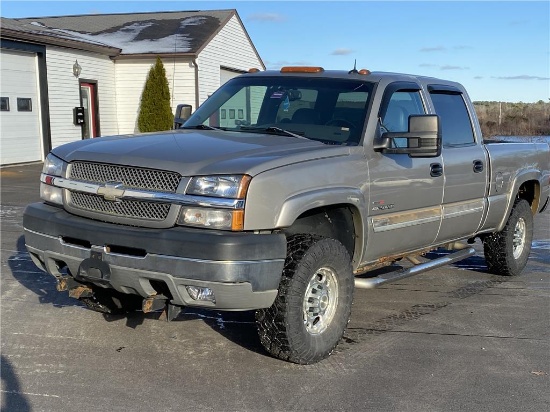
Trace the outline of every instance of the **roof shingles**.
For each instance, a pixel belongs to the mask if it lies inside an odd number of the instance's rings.
[[[15,30],[55,37],[66,38],[92,44],[100,44],[114,48],[121,49],[121,54],[133,54],[198,53],[202,48],[235,13],[235,10],[222,10],[220,11],[197,11],[96,15],[90,15],[17,19],[2,19],[2,27],[8,25]]]

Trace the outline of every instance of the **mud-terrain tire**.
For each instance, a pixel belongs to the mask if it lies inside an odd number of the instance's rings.
[[[526,265],[530,252],[533,235],[533,217],[529,203],[525,200],[519,198],[515,203],[507,222],[503,230],[492,234],[484,238],[484,253],[489,272],[497,275],[512,276],[516,276],[520,274]]]
[[[256,310],[256,323],[261,343],[270,354],[280,359],[300,364],[309,364],[317,362],[329,356],[342,337],[350,317],[354,285],[354,279],[349,255],[345,247],[337,240],[310,235],[299,234],[288,237],[287,255],[278,294],[271,308]]]
[[[80,298],[79,300],[84,303],[87,308],[100,313],[115,315],[122,315],[140,309],[143,298],[136,295],[130,295],[121,293],[115,290],[107,289],[96,289],[94,291],[93,296]]]

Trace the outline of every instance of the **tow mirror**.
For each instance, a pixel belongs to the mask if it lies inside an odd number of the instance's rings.
[[[174,129],[178,129],[179,128],[191,117],[192,111],[192,106],[188,104],[179,104],[176,108],[176,113],[174,119]]]
[[[408,121],[408,132],[385,132],[375,142],[374,149],[383,153],[392,154],[407,154],[411,157],[436,157],[440,155],[441,151],[441,135],[439,115],[410,115]],[[406,142],[406,146],[402,144],[396,144],[396,138]]]

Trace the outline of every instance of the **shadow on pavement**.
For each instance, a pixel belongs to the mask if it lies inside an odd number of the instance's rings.
[[[1,412],[12,412],[14,411],[23,412],[31,411],[31,407],[24,393],[22,393],[19,381],[11,364],[6,357],[2,355],[0,360],[1,372],[0,376],[2,383],[2,401]]]
[[[35,266],[26,250],[24,236],[20,236],[17,240],[16,245],[16,253],[8,258],[8,264],[11,270],[12,276],[22,285],[37,295],[40,303],[51,304],[56,307],[73,306],[82,306],[77,300],[69,298],[67,294],[61,293],[57,291],[55,278]]]

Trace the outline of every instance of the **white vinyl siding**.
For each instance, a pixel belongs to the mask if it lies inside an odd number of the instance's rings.
[[[201,103],[220,86],[222,66],[237,71],[247,71],[251,68],[263,68],[262,64],[237,17],[233,16],[229,21],[203,50],[198,56],[199,76],[200,80],[199,85],[199,100]]]
[[[38,161],[42,160],[42,141],[40,115],[41,111],[39,97],[37,71],[37,54],[2,49],[0,54],[2,70],[0,89],[0,96],[9,98],[9,111],[0,111],[0,131],[1,153],[0,164],[8,164]],[[31,99],[32,111],[18,111],[17,98]]]
[[[78,51],[54,47],[47,47],[46,57],[47,63],[50,121],[52,148],[70,142],[82,139],[81,126],[73,125],[73,108],[80,105],[80,96],[79,79],[72,74],[72,68],[76,59],[82,68],[80,79],[84,80],[97,81],[97,86],[100,126],[100,132],[102,136],[118,134],[117,111],[114,62],[107,56],[82,51]]]
[[[99,107],[100,131],[102,136],[118,134],[116,106],[114,64],[108,56],[53,47],[47,47],[46,52],[46,60],[48,67],[48,91],[50,102],[50,127],[52,139],[52,148],[67,143],[82,139],[82,127],[73,125],[73,108],[80,105],[80,94],[79,79],[73,76],[73,65],[76,59],[81,67],[80,79],[85,80],[97,81],[97,88]]]
[[[149,59],[116,60],[116,66],[118,113],[118,122],[119,132],[123,134],[138,132],[137,121],[142,94],[149,71],[156,61],[156,57]],[[172,112],[174,113],[177,105],[182,103],[191,104],[195,111],[195,70],[190,58],[168,58],[163,60],[170,91]]]

